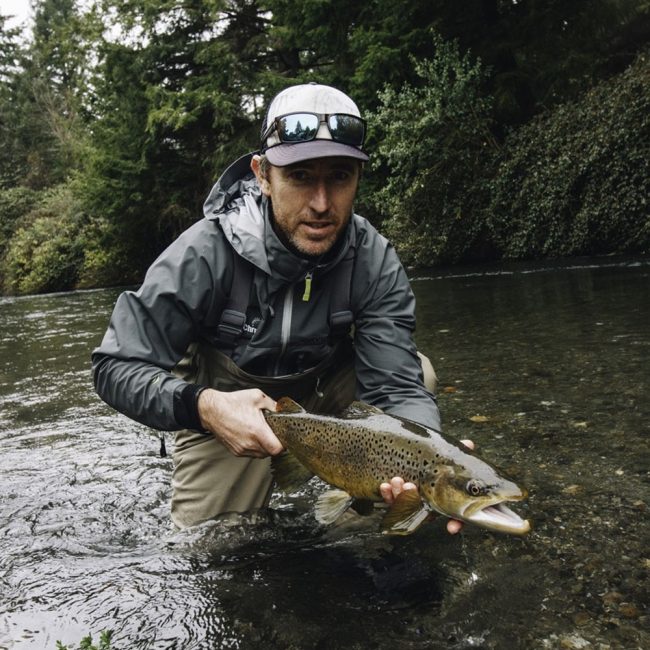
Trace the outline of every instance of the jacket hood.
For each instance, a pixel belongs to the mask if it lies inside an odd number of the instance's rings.
[[[329,256],[326,263],[302,258],[286,248],[277,236],[271,224],[271,203],[262,193],[250,166],[254,153],[248,153],[231,164],[213,186],[204,204],[203,211],[206,219],[218,222],[226,238],[237,253],[270,276],[286,282],[293,282],[303,277],[308,272],[318,268],[323,270],[334,265],[342,258],[354,239],[354,229],[350,224],[343,235],[344,241],[337,246],[335,255]]]

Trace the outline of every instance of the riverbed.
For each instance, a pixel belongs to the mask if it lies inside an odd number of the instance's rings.
[[[315,480],[293,496],[275,495],[270,510],[206,524],[183,532],[173,530],[169,517],[171,459],[161,456],[158,434],[112,411],[94,395],[89,368],[90,351],[101,341],[118,289],[0,299],[0,649],[55,649],[57,640],[76,647],[83,636],[113,630],[113,649],[418,649],[650,648],[650,528],[648,513],[650,502],[650,260],[603,258],[549,264],[498,266],[412,273],[418,305],[417,346],[432,359],[440,380],[438,398],[446,434],[475,441],[479,453],[529,488],[529,500],[513,507],[534,522],[534,532],[521,539],[466,526],[460,535],[448,536],[441,517],[404,539],[381,536],[371,516],[326,529],[316,524],[310,507],[323,486]],[[165,435],[168,453],[174,438]]]

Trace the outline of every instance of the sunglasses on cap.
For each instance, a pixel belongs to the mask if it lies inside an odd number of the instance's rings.
[[[333,141],[361,148],[364,142],[366,129],[366,121],[355,115],[341,113],[325,114],[306,112],[296,112],[276,117],[261,137],[263,151],[267,148],[264,143],[275,130],[281,143],[300,143],[315,140],[321,123],[325,123]]]

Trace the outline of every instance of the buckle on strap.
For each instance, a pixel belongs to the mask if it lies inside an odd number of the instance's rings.
[[[217,328],[218,336],[219,340],[228,344],[234,344],[241,334],[242,334],[246,317],[244,313],[233,310],[227,309],[222,312],[221,321]]]

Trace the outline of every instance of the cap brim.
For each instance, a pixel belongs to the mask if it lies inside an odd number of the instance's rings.
[[[280,167],[312,159],[326,157],[350,157],[365,162],[369,160],[368,154],[356,147],[329,140],[311,140],[313,141],[290,144],[280,144],[271,147],[264,152],[267,158],[272,165]]]

